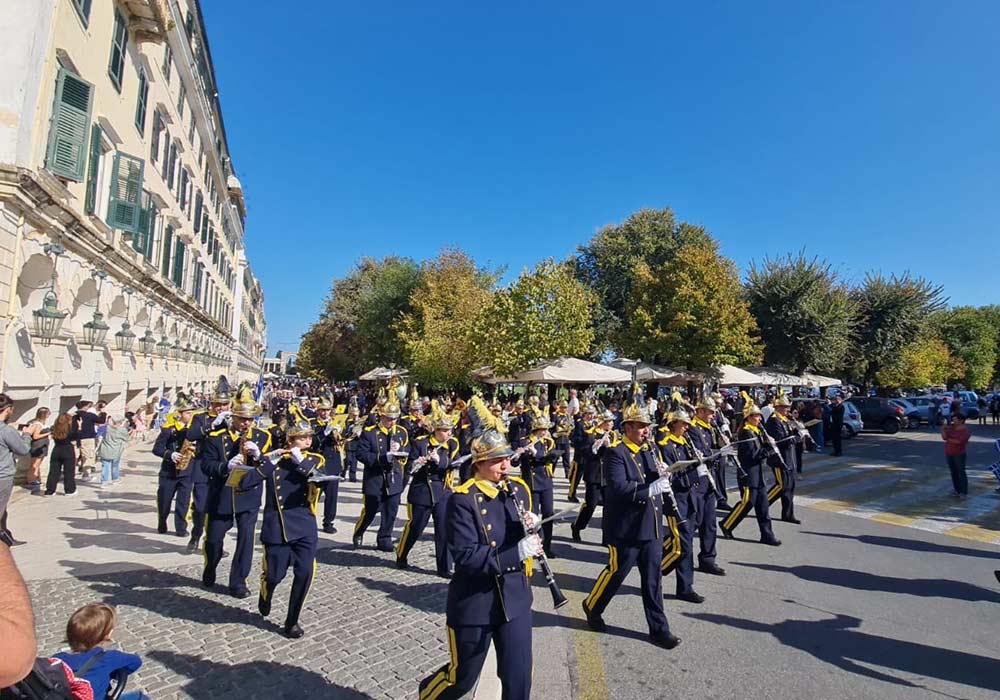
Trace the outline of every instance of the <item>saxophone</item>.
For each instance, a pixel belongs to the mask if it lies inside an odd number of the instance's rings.
[[[185,471],[189,468],[191,460],[192,460],[196,453],[196,442],[186,439],[185,438],[179,451],[180,457],[176,464],[176,471],[181,472]]]

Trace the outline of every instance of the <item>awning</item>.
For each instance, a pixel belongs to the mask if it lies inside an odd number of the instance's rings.
[[[572,357],[563,357],[558,359],[544,361],[533,368],[509,378],[498,378],[493,375],[491,368],[486,367],[473,371],[472,376],[480,381],[491,384],[523,384],[534,383],[557,384],[615,384],[631,382],[631,372],[617,368]]]
[[[808,386],[822,388],[834,386],[839,386],[843,384],[842,380],[817,374],[808,372],[805,372],[802,377],[806,380]]]
[[[393,368],[377,367],[367,372],[359,377],[359,381],[370,381],[387,380],[392,377],[404,377],[408,375],[408,371],[400,368]]]
[[[766,382],[762,378],[757,375],[731,365],[721,365],[713,368],[706,375],[706,379],[711,382],[715,382],[720,386],[763,386]]]
[[[743,369],[756,375],[761,379],[763,384],[775,386],[805,386],[809,383],[802,377],[787,373],[782,370],[776,368],[761,366],[751,366]]]
[[[690,382],[702,382],[705,376],[701,373],[677,369],[672,369],[626,358],[618,358],[608,363],[610,366],[628,371],[631,375],[633,366],[636,366],[636,381],[643,383],[653,382],[678,385]]]

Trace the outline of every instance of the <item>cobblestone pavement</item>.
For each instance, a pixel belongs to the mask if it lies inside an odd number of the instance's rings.
[[[435,576],[432,545],[426,535],[410,555],[411,570],[397,570],[393,555],[367,548],[355,551],[349,546],[350,527],[360,508],[360,484],[342,484],[337,535],[321,535],[316,574],[300,620],[307,636],[291,641],[280,634],[291,583],[291,571],[278,588],[270,618],[262,620],[255,607],[261,552],[258,542],[249,586],[253,595],[243,601],[229,597],[224,586],[208,592],[200,585],[200,555],[185,553],[184,540],[155,533],[156,462],[143,444],[131,450],[123,487],[102,490],[82,483],[77,497],[22,497],[12,506],[11,519],[16,532],[29,543],[14,550],[20,566],[25,570],[37,620],[40,651],[51,653],[64,648],[65,623],[73,609],[88,602],[105,602],[117,607],[120,620],[114,637],[120,648],[143,656],[143,668],[129,680],[129,689],[140,688],[156,698],[253,698],[316,697],[393,699],[416,696],[417,682],[449,659],[444,640],[444,607],[447,582]],[[226,582],[229,557],[220,564],[219,580]],[[231,552],[235,544],[231,533],[225,548]],[[373,528],[365,540],[374,541]]]

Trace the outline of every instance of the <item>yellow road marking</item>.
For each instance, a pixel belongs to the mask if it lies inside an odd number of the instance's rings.
[[[608,700],[610,695],[605,674],[603,655],[600,646],[598,633],[583,629],[572,629],[573,648],[576,657],[577,695],[578,700]],[[587,594],[567,590],[563,592],[569,600],[567,608],[569,615],[576,619],[583,620],[582,603]]]
[[[943,534],[950,536],[991,544],[996,543],[1000,540],[1000,531],[987,529],[972,523],[960,525],[945,531]]]

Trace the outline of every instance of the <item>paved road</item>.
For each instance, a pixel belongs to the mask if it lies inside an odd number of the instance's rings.
[[[864,504],[876,515],[899,515],[877,488],[911,489],[896,476],[904,472],[935,495],[923,500],[959,509],[994,490],[987,480],[974,479],[978,495],[960,504],[947,500],[948,476],[940,461],[940,443],[904,432],[890,439],[868,434],[848,443],[845,459],[819,458],[807,463],[801,498],[817,506],[800,508],[803,526],[776,525],[784,546],[773,550],[750,540],[720,542],[720,562],[730,573],[725,578],[699,577],[695,585],[708,600],[700,607],[666,598],[669,620],[685,643],[669,653],[647,644],[636,573],[630,576],[605,615],[611,630],[599,636],[585,628],[579,606],[607,559],[596,529],[587,530],[583,546],[570,547],[567,524],[557,526],[559,559],[552,562],[571,604],[555,613],[540,576],[536,576],[534,698],[558,698],[763,697],[772,693],[891,698],[994,698],[1000,695],[1000,588],[992,572],[1000,567],[1000,547],[952,532],[960,522],[940,532],[898,525],[824,504],[843,501],[847,510]],[[417,680],[448,660],[443,634],[444,582],[433,575],[432,546],[426,536],[411,557],[417,568],[403,573],[392,566],[392,557],[369,549],[350,551],[349,524],[361,509],[357,484],[344,484],[341,496],[346,521],[337,536],[322,535],[317,575],[302,620],[308,636],[293,642],[277,634],[290,582],[281,585],[271,622],[259,619],[253,598],[241,601],[200,589],[200,556],[186,554],[181,539],[155,534],[155,461],[137,450],[128,458],[124,486],[102,491],[83,484],[78,498],[19,498],[11,508],[12,525],[30,543],[14,550],[31,588],[43,651],[59,649],[69,611],[86,602],[104,600],[118,606],[122,624],[115,640],[146,659],[134,682],[158,698],[235,698],[276,697],[413,698]],[[1000,524],[981,517],[977,528],[1000,536]],[[749,538],[754,524],[746,521],[736,535]],[[672,594],[674,581],[669,577],[663,588]]]

